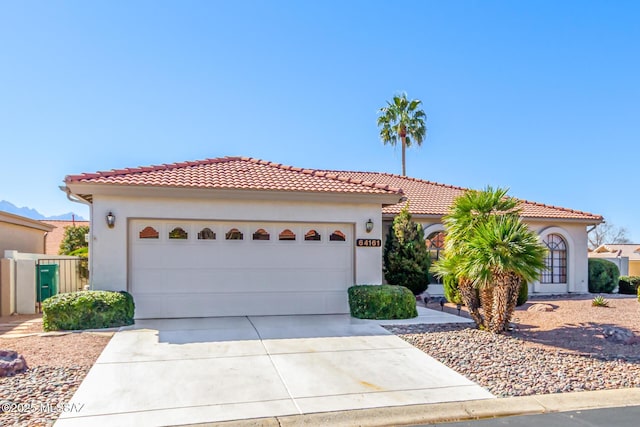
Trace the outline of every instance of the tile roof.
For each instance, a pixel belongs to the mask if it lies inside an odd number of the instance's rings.
[[[342,176],[333,172],[299,168],[247,157],[226,157],[220,158],[117,170],[76,175],[70,175],[65,178],[65,183],[83,183],[115,185],[218,189],[233,189],[335,193],[402,194],[402,190],[386,184],[380,184],[372,181]]]
[[[385,173],[348,171],[333,171],[334,173],[354,179],[376,182],[394,187],[401,188],[409,201],[409,209],[413,215],[433,215],[438,216],[445,215],[453,200],[468,189],[409,177]],[[584,220],[596,222],[602,221],[602,216],[566,208],[542,204],[525,200],[521,200],[524,218]],[[400,212],[405,203],[399,203],[394,205],[383,207],[383,213],[392,215]]]
[[[56,255],[59,253],[60,245],[64,237],[64,231],[66,227],[73,226],[88,226],[90,225],[89,221],[78,221],[56,220],[40,220],[40,222],[56,227],[48,233],[46,239],[45,254],[52,255]]]
[[[613,258],[618,256],[627,257],[634,260],[640,260],[640,244],[603,244],[589,253],[589,257],[600,258]]]

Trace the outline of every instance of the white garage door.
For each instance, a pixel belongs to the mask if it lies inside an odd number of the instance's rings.
[[[131,220],[129,226],[129,274],[130,290],[136,302],[136,318],[163,318],[256,315],[348,313],[347,289],[354,283],[353,261],[354,251],[352,225],[327,223],[270,223],[146,220]]]

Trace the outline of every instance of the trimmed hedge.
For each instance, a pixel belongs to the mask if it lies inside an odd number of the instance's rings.
[[[588,259],[588,274],[589,276],[588,289],[590,293],[610,293],[614,290],[618,283],[619,275],[619,268],[613,263],[603,259],[593,258]]]
[[[128,292],[94,291],[82,291],[82,292],[59,294],[45,300],[42,305],[43,313],[43,327],[45,331],[62,330],[75,330],[114,327],[133,324],[134,309],[135,307],[133,298]]]
[[[640,284],[640,276],[620,276],[618,284],[620,289],[618,291],[620,294],[635,295],[637,294]]]
[[[391,285],[359,285],[353,286],[348,289],[350,311],[353,317],[364,319],[403,319],[412,318],[417,316],[416,299],[412,292],[406,287]]]
[[[638,294],[637,292],[638,298],[639,303],[640,301],[640,287],[638,287]]]

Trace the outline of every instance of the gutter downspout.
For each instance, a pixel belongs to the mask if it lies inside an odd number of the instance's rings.
[[[93,218],[93,204],[83,199],[79,196],[71,192],[71,190],[66,186],[59,186],[59,189],[65,193],[69,201],[76,203],[80,203],[89,206],[90,212],[90,220],[94,219]],[[89,238],[88,244],[89,256],[89,289],[93,290],[93,285],[92,281],[93,275],[93,257],[91,256],[93,243],[93,228],[90,221]]]

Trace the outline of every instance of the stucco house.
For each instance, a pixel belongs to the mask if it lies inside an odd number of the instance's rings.
[[[44,224],[39,221],[2,211],[0,211],[0,259],[6,250],[16,250],[21,252],[36,253],[45,253],[47,235],[55,228],[48,224]]]
[[[70,198],[89,205],[91,212],[91,280],[93,289],[117,290],[128,289],[136,300],[136,318],[341,313],[348,313],[347,289],[354,284],[382,284],[382,242],[392,218],[408,200],[414,219],[424,224],[433,255],[437,258],[443,229],[440,220],[452,200],[465,189],[390,174],[378,173],[303,169],[251,158],[226,157],[213,159],[67,176],[63,189]],[[524,216],[551,249],[548,261],[551,269],[543,274],[539,283],[532,284],[532,293],[587,292],[587,227],[603,221],[599,215],[523,201]]]
[[[617,265],[620,271],[620,274],[624,276],[640,276],[640,244],[603,244],[596,248],[588,254],[589,258],[598,258],[605,259]]]

